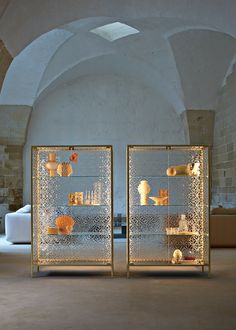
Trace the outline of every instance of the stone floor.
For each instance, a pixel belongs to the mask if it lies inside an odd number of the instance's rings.
[[[157,272],[156,268],[147,268],[133,272],[131,278],[127,279],[125,275],[125,240],[115,240],[115,275],[112,279],[109,274],[89,268],[82,269],[78,272],[70,271],[66,276],[65,272],[43,272],[40,277],[32,279],[30,275],[30,245],[9,245],[2,236],[0,240],[0,330],[34,330],[41,329],[54,330],[67,329],[90,330],[111,329],[160,330],[165,329],[218,330],[236,330],[236,249],[213,249],[212,254],[212,275],[210,279],[195,269],[176,272],[166,270]]]

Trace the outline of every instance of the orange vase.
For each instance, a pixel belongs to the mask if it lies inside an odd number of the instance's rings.
[[[67,235],[69,234],[73,231],[73,227],[75,223],[75,221],[71,216],[65,215],[61,215],[56,218],[55,223],[58,229],[59,233]]]

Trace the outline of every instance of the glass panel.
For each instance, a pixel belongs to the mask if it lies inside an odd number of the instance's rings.
[[[38,264],[48,264],[90,262],[112,263],[112,194],[111,147],[34,147],[32,153],[32,165],[33,217],[33,263]]]
[[[209,263],[208,206],[208,149],[200,146],[174,146],[170,147],[160,146],[135,146],[129,148],[128,158],[129,206],[129,255],[131,264],[146,263],[155,263],[178,264],[182,265],[191,264],[201,265]],[[175,258],[173,253],[178,249],[180,257]]]

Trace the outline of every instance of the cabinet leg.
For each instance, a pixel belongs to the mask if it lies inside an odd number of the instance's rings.
[[[111,277],[114,277],[114,264],[112,262],[111,271]]]
[[[204,273],[204,266],[202,266],[202,273]]]
[[[39,266],[37,265],[38,266],[32,265],[31,266],[31,276],[32,278],[36,276],[37,276],[37,275],[39,272]],[[36,272],[35,270],[36,267]]]
[[[211,267],[212,266],[208,265],[208,278],[212,277],[211,276]]]
[[[34,275],[34,267],[35,266],[31,265],[31,276],[33,279]]]
[[[130,278],[130,274],[129,263],[127,266],[127,278]]]

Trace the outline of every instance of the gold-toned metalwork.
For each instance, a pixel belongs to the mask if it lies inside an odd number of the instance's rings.
[[[113,253],[113,151],[112,146],[89,146],[32,146],[32,157],[31,170],[32,176],[31,187],[32,195],[32,254],[31,263],[32,275],[39,270],[39,266],[73,266],[77,265],[90,266],[110,266],[112,276],[114,271]],[[71,205],[68,201],[68,194],[72,191],[82,191],[91,190],[96,182],[100,182],[102,188],[101,199],[101,204],[97,205]],[[50,176],[45,165],[48,160],[48,153],[55,153],[57,158],[57,163],[69,162],[72,150],[78,152],[80,156],[78,163],[72,162],[73,172],[72,176]],[[75,223],[64,231],[57,232],[49,229],[55,227],[57,218],[63,216],[73,218]]]
[[[199,266],[204,272],[204,266],[208,266],[208,274],[210,270],[209,218],[209,176],[210,174],[208,152],[208,146],[182,145],[127,145],[127,276],[129,276],[130,266]],[[155,195],[159,188],[168,190],[168,203],[165,205],[156,205],[149,199],[149,205],[140,205],[138,190],[138,185],[141,180],[147,180],[152,189],[150,194]],[[199,171],[196,175],[187,174],[175,176],[167,176],[166,171],[169,167],[179,165],[196,164],[195,168]],[[182,214],[186,216],[188,227],[187,231],[179,231],[178,225]],[[180,250],[183,257],[178,263],[173,264],[173,254],[175,250]]]

